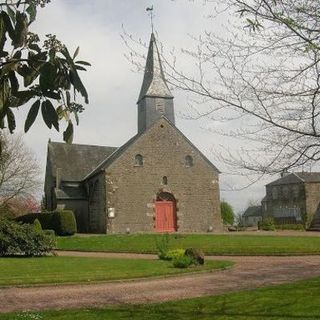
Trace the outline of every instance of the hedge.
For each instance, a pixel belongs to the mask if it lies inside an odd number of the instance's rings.
[[[73,212],[70,210],[61,210],[57,211],[38,213],[30,213],[16,218],[16,221],[29,224],[33,224],[36,219],[38,219],[43,230],[49,229],[54,230],[57,235],[62,236],[72,235],[77,232],[76,221]]]

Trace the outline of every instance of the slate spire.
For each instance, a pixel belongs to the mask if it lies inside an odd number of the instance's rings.
[[[170,120],[174,125],[174,120],[173,97],[167,84],[163,71],[159,52],[154,34],[152,32],[150,40],[143,81],[138,100],[138,132],[143,132],[156,121],[163,116]]]

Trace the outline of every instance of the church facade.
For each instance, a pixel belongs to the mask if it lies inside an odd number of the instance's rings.
[[[48,148],[45,187],[45,200],[47,209],[64,208],[74,210],[79,232],[106,233],[165,232],[211,232],[223,230],[220,212],[219,181],[219,171],[175,126],[173,98],[165,79],[155,38],[152,33],[149,47],[143,82],[138,101],[138,133],[120,148],[74,144],[70,145],[49,141]]]

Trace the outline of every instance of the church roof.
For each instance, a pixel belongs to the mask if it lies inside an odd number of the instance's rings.
[[[173,98],[173,97],[167,85],[164,75],[163,71],[160,57],[155,38],[154,34],[152,32],[151,36],[145,69],[143,82],[139,96],[138,102],[146,96],[157,97],[169,98]]]
[[[280,185],[296,183],[307,182],[320,182],[320,172],[297,172],[295,173],[291,173],[284,176],[268,184],[267,185],[267,186]]]
[[[51,175],[56,177],[56,169],[61,167],[61,179],[64,181],[80,181],[95,168],[105,159],[109,157],[117,148],[113,147],[78,144],[70,144],[55,142],[48,142],[48,160],[51,164]]]

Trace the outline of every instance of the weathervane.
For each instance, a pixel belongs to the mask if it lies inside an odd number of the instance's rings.
[[[148,13],[150,17],[151,22],[151,26],[152,32],[153,34],[153,26],[154,28],[153,23],[153,16],[154,18],[153,11],[153,4],[151,7],[147,7],[146,10]]]

